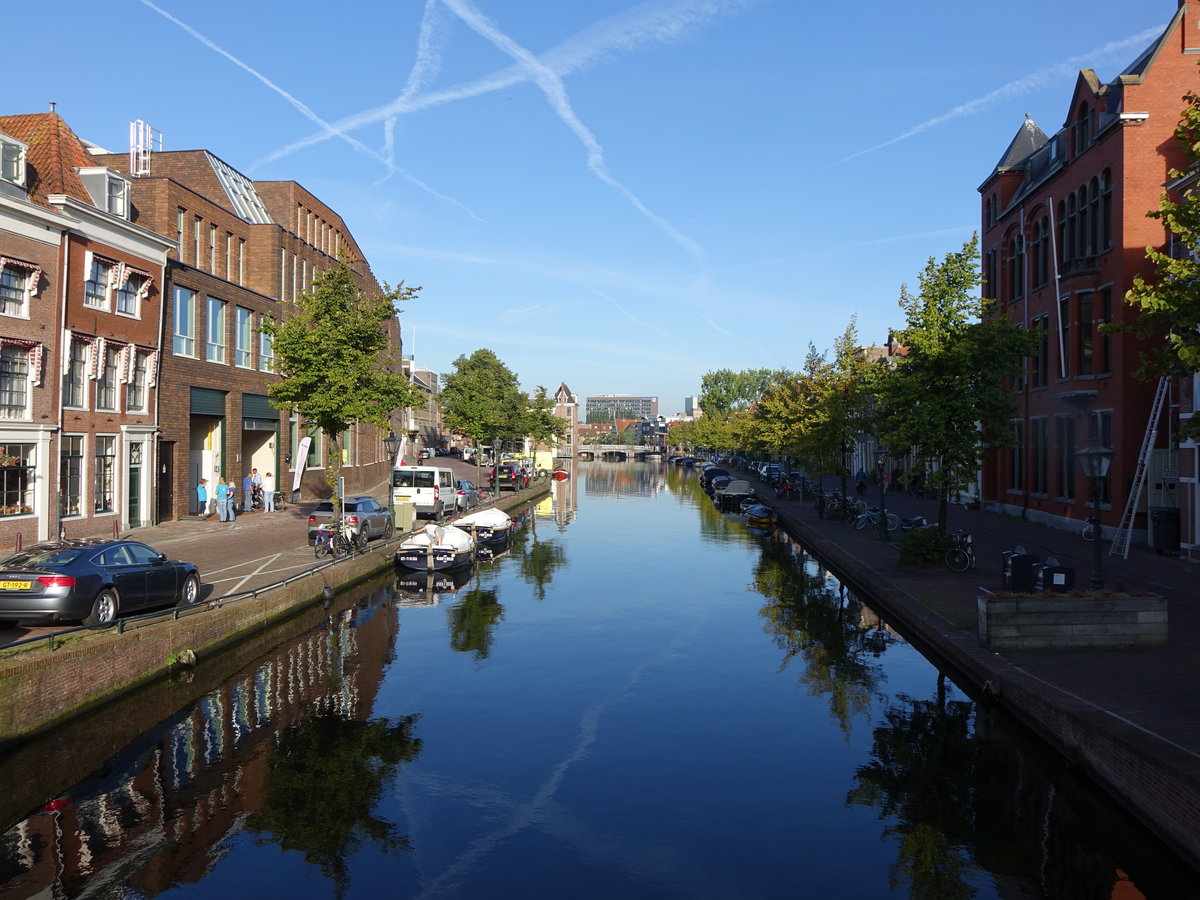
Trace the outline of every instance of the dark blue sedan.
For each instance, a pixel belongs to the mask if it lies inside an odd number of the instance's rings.
[[[40,542],[0,561],[0,629],[10,629],[20,621],[55,622],[81,619],[86,625],[110,622],[122,614],[173,604],[184,606],[195,603],[199,597],[200,579],[195,564],[172,560],[143,543],[126,540],[87,539]]]

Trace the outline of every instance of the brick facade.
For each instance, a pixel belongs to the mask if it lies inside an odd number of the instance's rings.
[[[1091,515],[1090,483],[1077,463],[1076,452],[1096,442],[1114,450],[1108,477],[1101,485],[1100,520],[1109,529],[1119,525],[1139,458],[1156,384],[1133,378],[1144,345],[1128,334],[1101,335],[1102,323],[1128,324],[1136,313],[1123,299],[1135,276],[1153,274],[1144,248],[1166,246],[1162,224],[1146,216],[1157,207],[1171,168],[1186,164],[1173,138],[1186,91],[1199,89],[1200,0],[1180,0],[1176,14],[1161,36],[1113,82],[1102,84],[1091,70],[1082,70],[1066,106],[1064,127],[1049,137],[1028,118],[980,189],[983,214],[981,246],[986,296],[997,298],[1002,313],[1039,335],[1040,353],[1027,361],[1026,376],[1018,387],[1020,411],[1012,426],[1017,449],[989,454],[982,475],[982,499],[1015,513],[1062,526]],[[1156,496],[1143,492],[1143,502],[1179,505],[1158,479]],[[1169,450],[1171,415],[1164,415],[1157,446]],[[1144,512],[1134,523],[1139,531],[1146,527]],[[1178,415],[1178,391],[1168,412]]]

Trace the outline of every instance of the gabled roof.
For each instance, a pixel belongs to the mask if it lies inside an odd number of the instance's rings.
[[[1027,112],[1025,119],[1017,133],[1008,146],[994,170],[993,174],[1018,167],[1035,152],[1047,143],[1049,139],[1043,131],[1033,121]]]
[[[95,165],[84,144],[58,114],[44,113],[0,116],[0,131],[27,144],[26,176],[29,201],[49,208],[48,196],[55,194],[63,194],[91,205],[93,201],[78,175],[77,169],[91,167]]]

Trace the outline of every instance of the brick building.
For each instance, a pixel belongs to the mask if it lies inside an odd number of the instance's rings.
[[[0,542],[109,533],[154,522],[159,353],[163,318],[164,270],[171,241],[135,223],[130,214],[131,179],[101,163],[58,115],[53,113],[0,116],[0,143],[3,154],[0,225],[0,439]]]
[[[1100,334],[1101,324],[1130,322],[1136,312],[1122,300],[1135,275],[1152,276],[1144,248],[1167,245],[1162,225],[1146,215],[1157,207],[1171,168],[1186,164],[1173,137],[1186,91],[1200,89],[1200,0],[1179,0],[1177,11],[1162,34],[1111,82],[1102,83],[1092,70],[1082,70],[1066,106],[1065,125],[1049,137],[1028,117],[981,188],[984,295],[998,299],[1002,313],[1037,334],[1038,348],[1019,386],[1019,413],[1012,424],[1015,449],[991,454],[984,463],[982,497],[1006,510],[1060,526],[1086,519],[1091,513],[1090,484],[1075,455],[1089,444],[1112,448],[1111,469],[1101,484],[1100,520],[1108,530],[1119,524],[1137,467],[1156,385],[1134,379],[1141,344],[1129,334]],[[1176,461],[1182,482],[1151,478],[1142,501],[1184,507],[1189,504],[1173,486],[1195,481],[1194,456]],[[1176,391],[1158,434],[1158,445],[1171,453],[1169,422],[1191,398]],[[1184,541],[1195,542],[1194,511]],[[1144,514],[1135,523],[1139,530],[1146,527]]]
[[[168,268],[169,301],[164,324],[158,513],[160,519],[178,518],[198,511],[195,488],[200,478],[208,480],[208,497],[221,476],[240,490],[242,480],[252,469],[273,474],[279,490],[300,486],[311,495],[327,493],[323,474],[330,445],[286,412],[271,407],[266,386],[275,380],[271,343],[259,330],[264,317],[284,318],[291,303],[345,250],[357,261],[352,268],[360,290],[378,294],[379,286],[341,217],[295,182],[254,182],[206,150],[147,153],[145,169],[133,178],[133,220],[175,242]],[[365,490],[384,478],[389,463],[379,430],[359,423],[344,434],[343,471],[348,491]],[[314,437],[304,461],[296,457],[302,436]],[[109,153],[96,158],[115,168],[128,157]],[[399,356],[399,328],[393,319],[390,336]]]

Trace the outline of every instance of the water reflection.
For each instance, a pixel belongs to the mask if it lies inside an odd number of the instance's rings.
[[[346,856],[367,840],[388,851],[405,848],[407,839],[372,813],[382,785],[420,752],[420,740],[413,735],[416,716],[367,719],[386,664],[391,660],[396,624],[388,590],[380,590],[329,617],[321,627],[285,644],[137,740],[84,781],[13,826],[0,839],[0,888],[6,895],[75,897],[125,885],[142,896],[153,896],[177,884],[202,881],[225,852],[228,836],[245,826],[287,849],[297,849],[341,890],[346,886]]]
[[[472,653],[477,661],[487,658],[494,641],[495,628],[504,616],[504,607],[499,603],[497,591],[493,588],[476,587],[466,593],[462,600],[448,608],[447,615],[451,649],[456,651]]]

